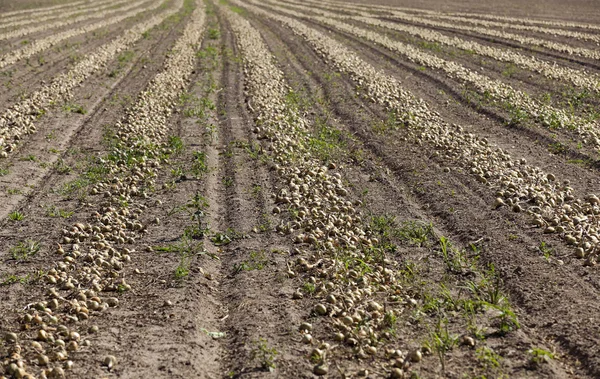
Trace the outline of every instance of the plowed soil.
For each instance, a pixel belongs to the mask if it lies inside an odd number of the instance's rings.
[[[114,155],[116,131],[146,88],[168,65],[175,44],[190,21],[191,10],[201,4],[186,0],[185,7],[87,80],[73,92],[73,104],[56,104],[36,121],[36,132],[24,137],[0,163],[0,378],[20,377],[9,364],[20,361],[34,377],[105,378],[311,378],[315,377],[428,378],[600,378],[600,265],[578,257],[560,234],[547,234],[532,225],[531,213],[491,206],[499,195],[459,164],[440,155],[434,147],[414,140],[404,126],[394,127],[390,112],[364,96],[364,89],[347,74],[339,72],[302,37],[284,25],[236,3],[207,1],[204,34],[195,49],[194,69],[171,108],[163,147],[174,150],[159,164],[154,184],[148,186],[139,220],[144,226],[132,239],[113,243],[131,254],[111,280],[125,280],[129,284],[100,292],[99,296],[118,298],[118,304],[79,320],[81,338],[66,359],[52,358],[62,345],[43,340],[50,366],[38,362],[32,330],[44,329],[59,335],[56,325],[24,322],[24,315],[48,309],[49,274],[64,262],[58,251],[74,244],[63,239],[77,223],[91,223],[106,203],[105,194],[91,189],[113,173],[92,176],[100,158]],[[328,281],[344,280],[326,270],[327,255],[306,270],[300,262],[311,257],[315,247],[284,229],[298,218],[297,209],[279,199],[291,185],[276,162],[275,139],[257,133],[267,122],[257,119],[247,80],[249,67],[231,17],[244,18],[259,33],[287,85],[286,105],[308,120],[307,133],[315,159],[348,188],[345,206],[355,206],[367,230],[389,244],[384,264],[397,274],[400,300],[385,302],[382,312],[399,308],[386,330],[377,330],[376,353],[367,353],[348,336],[336,337],[342,315],[320,314],[317,306],[334,304],[323,293]],[[357,57],[395,79],[450,123],[561,179],[570,181],[576,199],[600,192],[600,157],[595,149],[580,146],[573,130],[554,130],[529,124],[510,125],[508,112],[490,104],[480,104],[467,95],[471,89],[435,70],[426,70],[387,49],[318,23],[301,21],[347,47]],[[94,36],[80,36],[43,55],[0,71],[1,112],[72,66],[78,56],[89,54],[133,25],[133,20]],[[594,1],[420,1],[377,0],[377,4],[452,12],[465,11],[497,15],[600,24],[600,9]],[[569,86],[520,69],[507,76],[505,64],[447,48],[434,53],[477,72],[484,64],[486,74],[537,97],[552,93],[555,107],[564,106]],[[448,30],[448,34],[545,59],[600,75],[599,62]],[[499,302],[491,305],[472,293],[482,277],[492,282]],[[0,1],[0,12],[54,5],[59,1]],[[444,254],[445,241],[449,241],[455,254],[463,254],[468,267],[452,268]],[[424,41],[387,30],[388,37],[415,45]],[[371,319],[355,322],[348,335],[360,335]],[[592,94],[583,101],[592,108],[600,105],[600,95]],[[340,298],[362,286],[344,282]],[[16,247],[34,244],[36,249],[21,257]],[[75,301],[81,283],[62,300]],[[387,298],[384,282],[371,291]],[[14,332],[25,350],[15,354]],[[50,371],[49,367],[66,367],[64,377]],[[311,323],[310,340],[299,328]],[[468,315],[464,304],[472,302],[478,308]],[[377,232],[384,222],[393,237]],[[558,140],[564,148],[559,153],[551,149]],[[121,198],[121,207],[129,209],[129,199]],[[117,360],[109,368],[105,359],[114,356]],[[326,374],[314,369],[327,362]],[[86,240],[80,249],[98,246]],[[343,304],[352,317],[352,302]],[[259,7],[281,15],[264,4]]]

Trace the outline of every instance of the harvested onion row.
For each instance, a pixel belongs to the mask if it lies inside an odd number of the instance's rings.
[[[600,41],[600,35],[560,29],[547,28],[543,27],[526,25],[512,24],[494,21],[489,21],[481,20],[458,16],[437,14],[433,15],[427,15],[428,18],[462,22],[485,27],[492,27],[504,29],[513,29],[531,32],[534,32],[559,36],[577,39],[599,43]]]
[[[470,26],[466,25],[460,25],[455,23],[436,21],[395,10],[388,10],[393,19],[440,28],[445,28],[470,32],[479,34],[518,42],[522,44],[546,48],[552,50],[571,55],[575,55],[591,59],[600,59],[600,52],[599,50],[573,46],[548,40],[511,33],[501,30],[495,30],[483,27]]]
[[[461,126],[447,123],[421,99],[415,97],[403,88],[395,78],[375,69],[337,41],[309,27],[295,19],[269,12],[255,6],[244,4],[245,9],[280,22],[305,39],[314,50],[336,69],[349,75],[364,92],[366,98],[394,112],[402,123],[407,126],[407,134],[402,139],[413,138],[419,143],[428,143],[436,150],[435,156],[463,167],[480,182],[494,190],[497,196],[494,207],[508,206],[515,212],[525,211],[533,217],[535,225],[544,229],[544,233],[559,233],[566,243],[574,247],[574,255],[586,259],[585,264],[594,265],[600,250],[600,200],[597,195],[591,194],[582,199],[574,197],[569,181],[558,181],[555,176],[527,163],[525,159],[513,159],[506,151],[471,133],[467,133]]]
[[[448,36],[434,30],[410,25],[384,21],[374,17],[369,12],[357,11],[357,16],[346,15],[339,13],[323,13],[317,8],[311,6],[310,10],[325,16],[358,21],[371,25],[407,33],[429,41],[473,52],[478,55],[485,56],[504,62],[512,63],[524,69],[533,71],[541,74],[548,78],[563,81],[567,81],[576,86],[595,92],[600,92],[600,77],[596,74],[552,63],[529,56],[507,49],[502,49],[455,37]],[[319,7],[334,10],[339,8],[311,1],[307,1],[302,4],[309,3]]]
[[[49,48],[64,40],[80,35],[91,32],[97,29],[116,24],[126,19],[137,15],[143,12],[151,11],[158,8],[161,4],[160,2],[150,1],[148,7],[134,9],[128,12],[124,12],[125,10],[137,7],[140,3],[137,2],[118,11],[118,15],[112,17],[92,24],[73,29],[68,30],[34,41],[22,48],[15,50],[9,52],[0,57],[0,69],[13,64],[23,59],[28,58]]]
[[[12,20],[17,18],[34,17],[45,14],[49,12],[54,12],[58,11],[63,8],[65,8],[82,5],[83,4],[88,6],[91,2],[88,0],[82,0],[80,1],[72,2],[65,4],[60,4],[48,7],[27,9],[0,13],[0,22],[3,22],[7,20]]]
[[[43,22],[49,20],[57,21],[71,16],[80,14],[84,12],[88,12],[91,10],[98,10],[95,8],[103,8],[107,6],[118,6],[121,2],[121,0],[117,1],[111,0],[104,0],[91,4],[85,4],[81,6],[73,8],[68,11],[60,10],[53,12],[44,13],[36,17],[32,16],[23,17],[16,20],[0,20],[0,28],[4,29],[8,28],[12,28],[29,24]]]
[[[514,17],[483,14],[471,13],[453,12],[448,15],[473,18],[490,19],[490,20],[510,22],[514,24],[539,25],[565,28],[579,28],[600,31],[600,26],[596,24],[582,23],[563,21],[553,21]]]
[[[447,15],[473,18],[477,18],[498,21],[504,21],[508,22],[529,25],[540,25],[563,28],[577,28],[600,31],[600,26],[596,24],[562,21],[552,21],[536,19],[515,17],[476,13],[460,12],[451,12]],[[445,14],[445,13],[423,9],[391,6],[377,5],[372,4],[366,5],[357,4],[353,5],[346,2],[332,0],[322,2],[324,3],[337,6],[339,10],[343,8],[362,10],[389,11],[400,11],[411,12],[431,16]]]
[[[166,137],[169,118],[195,67],[196,49],[205,26],[205,9],[201,5],[192,14],[183,34],[176,42],[165,63],[164,68],[141,94],[123,121],[116,124],[117,143],[106,160],[100,160],[106,171],[105,179],[92,188],[92,194],[101,194],[105,197],[96,212],[92,212],[90,223],[77,223],[69,230],[63,230],[62,245],[58,245],[57,252],[64,258],[44,276],[50,287],[40,302],[27,306],[21,317],[21,332],[8,332],[4,337],[8,351],[7,358],[2,363],[8,376],[23,378],[34,370],[42,371],[47,378],[65,378],[65,372],[75,364],[69,358],[76,350],[89,345],[86,335],[98,332],[97,326],[86,326],[86,320],[98,315],[107,308],[118,306],[119,300],[100,293],[130,289],[130,285],[121,276],[120,272],[130,259],[131,251],[122,245],[133,242],[146,229],[140,220],[149,198],[148,192],[154,184],[160,166],[168,157]],[[118,362],[114,356],[107,356],[103,363],[110,368]]]
[[[176,6],[135,25],[120,36],[87,55],[87,57],[79,62],[70,70],[53,78],[50,82],[21,101],[7,109],[0,117],[0,157],[7,157],[9,152],[15,149],[18,141],[22,139],[25,135],[34,133],[36,129],[34,124],[38,116],[48,110],[52,104],[68,101],[72,96],[72,90],[80,85],[91,75],[101,69],[117,55],[142,38],[142,33],[161,23],[165,18],[177,12],[182,6],[182,0],[178,0]]]
[[[443,71],[450,77],[461,81],[473,86],[481,94],[486,94],[493,100],[502,104],[510,104],[526,113],[546,127],[572,129],[579,135],[582,143],[589,145],[595,149],[600,150],[600,125],[595,121],[589,121],[579,116],[570,114],[564,109],[559,109],[532,99],[527,93],[520,91],[503,82],[475,72],[458,63],[444,59],[423,51],[413,46],[405,44],[378,33],[336,20],[329,12],[325,12],[326,16],[312,16],[276,6],[271,6],[280,11],[301,18],[313,20],[378,44],[405,57],[415,63]],[[304,9],[313,11],[313,8],[295,6]]]
[[[516,41],[522,44],[546,48],[552,50],[571,55],[575,55],[595,60],[600,59],[600,50],[572,46],[567,44],[550,41],[533,37],[529,37],[513,33],[509,33],[504,31],[500,31],[487,28],[461,25],[454,23],[449,23],[429,20],[425,18],[413,16],[402,12],[392,12],[391,15],[395,19],[422,24],[435,27],[439,27],[465,31],[508,40]]]
[[[26,28],[22,28],[0,32],[0,40],[12,39],[47,30],[66,26],[91,19],[101,18],[117,12],[122,12],[140,5],[144,3],[144,1],[133,3],[122,8],[114,9],[115,6],[121,6],[129,1],[123,0],[116,2],[111,0],[97,3],[95,7],[85,9],[86,14],[81,15],[73,18],[66,18],[69,15],[80,13],[82,10],[61,13],[61,18],[64,18],[54,22],[47,23],[43,22],[52,18],[52,16],[43,17],[35,20],[29,20],[21,21],[21,23],[36,23],[37,25]],[[16,24],[0,25],[0,27],[5,28],[20,25],[17,22]]]
[[[395,375],[409,368],[412,363],[407,353],[383,348],[388,325],[385,320],[397,316],[407,304],[401,294],[400,282],[396,277],[397,263],[375,253],[379,242],[366,226],[358,207],[360,202],[351,202],[349,192],[342,182],[340,173],[330,171],[336,167],[333,163],[326,167],[311,153],[308,122],[297,110],[286,103],[286,95],[289,89],[284,80],[284,74],[276,65],[260,34],[249,22],[230,10],[223,10],[236,37],[243,58],[245,93],[255,120],[257,138],[266,142],[267,152],[284,184],[274,195],[277,208],[276,213],[287,208],[292,216],[292,221],[283,221],[275,228],[278,232],[289,235],[298,246],[291,253],[300,255],[287,274],[293,277],[299,271],[310,277],[317,290],[314,295],[321,302],[314,307],[313,313],[324,317],[322,322],[330,325],[322,331],[334,329],[327,339],[342,342],[352,347],[355,355],[361,358],[377,356],[386,360],[386,370]],[[313,351],[312,358],[319,360],[313,370],[316,375],[328,374],[328,357],[334,354],[329,343],[322,340]],[[312,335],[313,325],[305,322],[298,326],[303,341],[309,343],[316,342]],[[299,288],[293,296],[297,299],[303,296]]]

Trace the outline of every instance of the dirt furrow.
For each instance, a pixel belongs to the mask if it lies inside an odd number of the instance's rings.
[[[221,17],[224,26],[224,65],[223,90],[220,101],[222,108],[222,154],[225,158],[220,177],[226,188],[222,228],[227,228],[223,233],[238,234],[238,239],[225,247],[222,257],[222,268],[221,297],[228,310],[228,316],[224,323],[224,329],[228,330],[227,344],[228,348],[226,374],[235,377],[261,377],[265,370],[273,369],[278,375],[306,377],[297,371],[298,366],[304,364],[298,351],[302,347],[292,337],[295,333],[290,327],[299,321],[299,311],[289,298],[292,291],[287,274],[286,262],[290,248],[290,243],[275,232],[275,220],[271,214],[273,202],[269,195],[275,192],[275,183],[270,171],[260,159],[259,147],[252,132],[254,121],[245,108],[244,81],[239,52],[234,37],[225,18]]]

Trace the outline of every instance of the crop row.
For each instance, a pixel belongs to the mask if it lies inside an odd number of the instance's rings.
[[[548,40],[511,33],[501,30],[494,30],[489,28],[461,25],[454,23],[436,21],[392,9],[388,10],[391,19],[440,28],[444,28],[454,30],[459,30],[497,38],[519,42],[521,44],[542,47],[559,52],[583,57],[593,59],[600,59],[600,52],[599,50],[573,46]],[[350,9],[366,10],[364,7],[352,6],[346,6]]]
[[[97,49],[75,65],[71,70],[55,77],[47,84],[18,103],[6,110],[0,117],[0,149],[5,150],[0,153],[0,157],[5,157],[16,148],[18,141],[23,139],[25,135],[34,133],[36,129],[34,124],[38,117],[47,112],[52,105],[69,100],[72,96],[72,90],[83,83],[89,76],[101,69],[119,53],[129,47],[142,38],[143,32],[152,28],[160,23],[167,17],[177,12],[182,5],[182,0],[178,0],[176,6],[135,25],[113,40]]]
[[[293,220],[278,226],[278,230],[292,237],[293,241],[302,246],[301,255],[294,266],[296,270],[313,276],[315,285],[323,302],[315,306],[315,314],[326,316],[336,332],[331,337],[355,347],[362,358],[378,354],[379,335],[386,327],[385,318],[394,316],[394,310],[388,307],[387,317],[382,304],[390,301],[397,303],[398,299],[393,295],[399,288],[392,268],[393,264],[390,260],[377,261],[370,250],[379,242],[365,230],[363,219],[357,205],[349,200],[349,192],[343,184],[339,173],[333,173],[311,154],[309,147],[309,122],[285,101],[289,89],[284,80],[284,74],[273,62],[273,58],[258,32],[249,22],[230,10],[225,10],[243,56],[246,92],[254,114],[256,126],[255,131],[259,139],[268,141],[268,151],[284,184],[275,195],[277,207],[296,214]],[[326,375],[329,370],[326,357],[330,352],[331,346],[328,342],[317,343],[312,336],[313,324],[303,323],[298,327],[306,343],[314,343],[317,347],[311,352],[315,375]],[[393,370],[392,363],[405,357],[400,353],[391,359],[389,370]],[[295,294],[295,298],[304,297],[299,289]],[[376,283],[378,290],[374,290],[371,283]],[[297,275],[292,270],[289,275]]]
[[[591,194],[584,199],[578,199],[573,196],[573,189],[568,181],[559,181],[555,176],[527,163],[525,159],[514,159],[505,151],[490,143],[486,139],[467,132],[459,125],[450,125],[436,112],[430,109],[426,102],[405,90],[395,78],[378,71],[338,42],[294,19],[248,5],[247,8],[259,14],[276,20],[291,28],[293,32],[301,36],[334,68],[349,75],[369,100],[381,105],[395,113],[398,119],[407,127],[408,135],[420,143],[427,143],[435,149],[438,157],[463,167],[480,182],[495,192],[497,196],[494,207],[508,206],[515,212],[525,211],[533,216],[535,225],[542,227],[545,233],[559,233],[569,245],[574,246],[576,257],[588,257],[586,264],[594,264],[600,245],[600,200],[597,195]]]
[[[543,25],[555,27],[568,28],[579,28],[600,31],[600,26],[596,24],[582,23],[563,21],[553,21],[514,17],[483,14],[472,13],[454,12],[449,14],[451,15],[464,17],[479,18],[514,23],[530,25]]]
[[[43,22],[48,19],[42,18],[36,21],[35,19],[36,25],[26,28],[22,28],[6,31],[0,33],[0,40],[4,40],[22,37],[31,34],[51,29],[63,27],[96,18],[101,18],[130,9],[143,4],[143,1],[136,2],[122,8],[117,8],[120,6],[128,2],[124,0],[115,2],[111,1],[98,2],[97,6],[85,10],[86,13],[77,17],[67,18],[62,19],[55,22]]]
[[[562,28],[579,28],[593,30],[600,30],[600,26],[596,24],[583,23],[563,21],[554,21],[525,18],[476,13],[460,12],[453,12],[445,13],[422,9],[391,6],[375,5],[370,5],[366,7],[363,5],[357,4],[355,9],[386,11],[401,11],[424,14],[429,16],[442,15],[447,14],[453,16],[487,19],[498,21],[504,21],[512,23],[531,25],[543,25]],[[351,6],[347,2],[343,2],[333,0],[326,2],[339,7]]]
[[[450,21],[456,21],[486,27],[491,27],[505,29],[513,29],[531,32],[534,32],[570,38],[578,39],[586,41],[591,41],[596,43],[600,42],[600,35],[575,31],[526,25],[522,25],[500,22],[481,20],[458,16],[439,15],[428,15],[425,17]]]
[[[4,29],[9,28],[13,28],[34,23],[39,23],[51,20],[57,21],[55,20],[65,19],[71,16],[86,12],[93,12],[109,7],[114,7],[123,3],[122,1],[104,0],[95,3],[91,5],[86,5],[67,11],[61,10],[54,13],[41,14],[37,17],[29,16],[25,18],[8,22],[0,21],[0,28]],[[10,31],[4,31],[2,35],[3,35]],[[56,23],[58,27],[63,25]],[[10,32],[17,31],[15,30],[11,30]],[[49,26],[53,24],[45,24]],[[50,27],[46,27],[46,29],[50,29]]]
[[[38,15],[45,14],[49,12],[59,12],[63,8],[70,8],[72,7],[90,3],[89,0],[81,0],[83,1],[72,2],[65,4],[60,4],[52,6],[29,9],[19,10],[7,12],[0,13],[0,21],[2,22],[19,18],[34,17]]]
[[[600,92],[600,77],[596,74],[568,67],[562,66],[519,53],[508,49],[502,49],[453,36],[447,36],[435,30],[381,20],[366,12],[358,11],[358,16],[353,16],[337,13],[327,13],[328,16],[359,21],[369,25],[385,28],[402,32],[433,42],[454,47],[480,55],[489,57],[503,62],[512,63],[519,67],[539,73],[550,79],[567,81],[576,86],[594,92]],[[322,3],[313,3],[317,6],[331,10],[339,9],[339,7],[328,6]],[[311,8],[312,12],[317,12],[316,8]]]
[[[161,3],[153,1],[148,2],[148,6],[141,8],[137,8],[141,4],[145,1],[141,0],[119,10],[115,16],[87,25],[68,30],[39,39],[32,42],[19,49],[11,51],[0,57],[0,69],[6,67],[24,59],[28,58],[53,46],[60,42],[73,37],[91,32],[104,27],[116,24],[126,19],[137,15],[143,12],[154,10],[160,7]],[[128,12],[125,11],[132,8],[136,8]]]
[[[13,377],[21,378],[35,370],[42,370],[47,378],[65,378],[65,371],[74,365],[69,355],[90,344],[86,337],[98,331],[98,326],[89,326],[89,320],[108,308],[118,306],[119,300],[104,293],[131,289],[119,272],[131,259],[131,251],[122,245],[133,242],[145,229],[140,219],[149,202],[148,198],[161,164],[168,160],[167,134],[169,117],[195,66],[196,52],[205,24],[205,9],[200,5],[193,13],[181,36],[176,42],[164,65],[164,70],[158,74],[140,95],[123,120],[115,125],[114,147],[105,158],[99,158],[97,169],[103,172],[102,178],[91,190],[92,194],[97,193],[102,196],[95,211],[90,215],[90,222],[78,222],[69,230],[65,230],[56,252],[63,257],[44,277],[49,287],[43,298],[38,302],[27,306],[20,318],[21,330],[5,334],[5,338],[9,351],[8,358],[4,363],[6,372]],[[118,363],[115,356],[106,356],[104,363],[109,369]]]
[[[563,109],[559,109],[531,98],[527,93],[515,89],[510,85],[473,71],[456,62],[446,60],[407,44],[391,39],[384,35],[349,24],[338,21],[331,12],[318,11],[311,7],[294,6],[305,11],[321,13],[326,16],[310,16],[305,13],[298,13],[277,6],[277,10],[302,18],[313,20],[375,43],[404,56],[409,60],[421,65],[443,71],[448,76],[473,86],[481,94],[486,96],[501,105],[510,104],[511,108],[516,108],[527,114],[545,126],[552,128],[567,128],[575,130],[582,138],[581,142],[589,145],[596,149],[600,149],[600,128],[597,123],[571,114]]]

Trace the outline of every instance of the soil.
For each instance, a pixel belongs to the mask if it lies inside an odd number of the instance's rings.
[[[216,4],[208,4],[207,29],[198,48],[196,67],[169,122],[169,139],[182,142],[180,149],[160,170],[142,222],[149,226],[134,243],[122,245],[131,250],[131,260],[121,272],[133,289],[114,293],[120,304],[88,319],[86,326],[98,326],[100,332],[81,335],[90,344],[69,355],[75,365],[66,377],[149,378],[313,378],[312,344],[303,343],[297,326],[307,321],[314,325],[314,339],[333,343],[328,377],[387,377],[381,357],[360,358],[350,346],[332,341],[333,326],[312,311],[321,299],[309,292],[311,278],[303,273],[289,274],[290,269],[305,252],[277,227],[291,218],[275,212],[275,194],[287,185],[269,159],[268,141],[256,139],[254,113],[246,95],[244,61],[231,26]],[[303,39],[284,26],[237,9],[260,32],[315,135],[329,129],[340,146],[321,159],[340,175],[368,223],[384,217],[398,224],[432,225],[426,240],[418,244],[397,237],[397,248],[389,258],[403,272],[414,263],[419,273],[402,284],[419,307],[445,283],[450,293],[462,297],[471,279],[491,269],[521,325],[508,332],[498,332],[493,311],[478,316],[485,335],[472,346],[458,345],[441,357],[424,350],[423,360],[410,366],[413,377],[434,378],[490,377],[541,378],[600,378],[600,336],[597,325],[600,312],[600,267],[583,265],[561,238],[532,227],[529,215],[491,207],[496,195],[466,171],[435,155],[433,148],[404,139],[405,130],[380,129],[389,115],[385,110],[362,98],[349,76],[335,72]],[[85,174],[96,158],[111,152],[111,129],[163,67],[168,55],[190,17],[184,12],[163,27],[156,27],[132,48],[132,58],[124,63],[116,59],[89,79],[72,95],[87,113],[66,112],[58,105],[39,121],[37,133],[28,136],[13,154],[0,162],[6,172],[0,179],[0,334],[20,328],[18,319],[26,305],[36,303],[48,289],[43,275],[63,258],[55,252],[64,230],[79,222],[88,222],[102,196],[92,195]],[[506,126],[506,114],[490,106],[478,106],[464,96],[463,86],[439,73],[421,68],[382,48],[315,23],[307,24],[345,44],[360,58],[397,79],[444,118],[555,175],[570,180],[578,198],[600,189],[597,164],[580,165],[571,161],[598,159],[592,152],[575,148],[570,132],[557,132],[529,126]],[[441,2],[437,0],[398,3],[380,0],[378,4],[410,6],[447,11],[465,11],[599,23],[600,13],[591,1],[526,3],[514,0]],[[16,85],[0,95],[0,104],[7,105],[70,67],[69,55],[89,53],[129,26],[124,23],[97,38],[78,37],[74,48],[49,51],[44,66],[19,64],[10,68]],[[428,311],[416,322],[416,309],[407,305],[387,343],[404,351],[420,351],[440,315]],[[501,63],[489,62],[492,75],[528,92],[559,92],[564,87],[522,71],[505,78]],[[474,262],[469,270],[459,273],[446,269],[439,243],[446,238]],[[447,332],[459,337],[474,332],[458,312],[448,312]],[[40,250],[26,259],[16,259],[11,251],[21,241],[38,241]],[[482,63],[477,58],[447,50],[436,53],[474,68]],[[47,6],[58,2],[0,2],[0,11]],[[550,153],[547,146],[558,138],[568,146],[562,156]],[[539,363],[532,359],[532,348],[550,352],[554,358]],[[102,364],[107,354],[119,359],[112,370]],[[498,366],[481,357],[487,352],[494,352]],[[8,357],[7,343],[0,344],[0,358]],[[304,291],[301,300],[293,297],[297,290]],[[390,34],[392,38],[405,39],[400,33]],[[549,60],[553,56],[535,51]]]
[[[526,18],[533,18],[553,20],[585,22],[595,24],[600,20],[600,12],[597,7],[597,4],[592,0],[580,0],[565,2],[554,0],[543,0],[535,3],[516,0],[501,0],[497,2],[488,1],[484,2],[471,0],[462,0],[454,1],[450,3],[436,0],[415,1],[413,0],[405,1],[375,0],[372,4],[391,6],[397,6],[407,8],[424,9],[448,12],[468,12]],[[348,3],[361,3],[357,1],[348,1]]]

